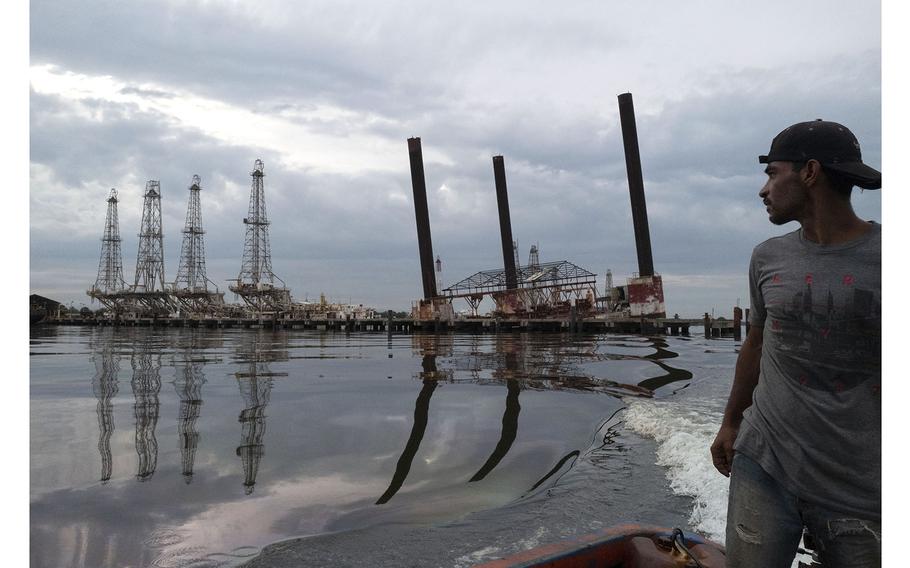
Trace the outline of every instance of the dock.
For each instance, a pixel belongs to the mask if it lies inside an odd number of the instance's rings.
[[[408,333],[468,333],[472,334],[537,332],[550,333],[606,333],[689,336],[690,328],[708,325],[705,336],[710,338],[737,337],[734,321],[726,319],[640,318],[596,318],[572,320],[564,319],[501,319],[485,317],[448,320],[422,320],[413,318],[323,319],[261,318],[232,318],[144,317],[116,319],[92,317],[80,318],[49,318],[42,323],[62,325],[130,327],[236,329],[281,329],[343,332]]]

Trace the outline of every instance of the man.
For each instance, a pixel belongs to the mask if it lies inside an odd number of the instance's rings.
[[[799,223],[799,230],[763,242],[754,249],[750,264],[751,326],[737,359],[733,385],[721,427],[710,450],[715,468],[731,478],[726,535],[727,567],[791,567],[804,528],[825,568],[881,566],[881,225],[857,218],[850,201],[853,185],[872,190],[881,188],[881,173],[862,162],[859,143],[846,126],[819,120],[791,125],[774,138],[768,155],[759,156],[768,178],[760,193],[772,224]]]

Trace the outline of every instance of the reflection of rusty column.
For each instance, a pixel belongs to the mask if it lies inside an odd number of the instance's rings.
[[[631,202],[635,237],[639,268],[639,277],[652,276],[654,272],[647,213],[644,192],[642,171],[632,97],[631,93],[625,93],[618,96],[620,117]]]
[[[437,295],[434,271],[432,245],[428,209],[425,178],[420,137],[408,138],[408,144],[416,220],[419,251],[424,295],[424,299],[429,299]]]
[[[427,377],[423,382],[423,386],[417,397],[414,414],[414,421],[410,435],[405,447],[397,463],[396,468],[389,486],[374,504],[381,505],[387,503],[400,489],[408,476],[414,458],[420,446],[428,424],[429,406],[432,395],[437,386],[437,380]],[[433,377],[436,371],[435,354],[428,359],[424,357],[424,368],[426,373]]]
[[[493,156],[494,176],[499,216],[502,246],[506,283],[506,288],[511,290],[518,288],[515,260],[507,188],[503,156]]]
[[[509,378],[506,382],[507,392],[505,411],[502,418],[502,426],[500,439],[488,459],[468,482],[474,482],[481,481],[496,467],[509,451],[517,436],[519,412],[521,408],[519,402],[520,386],[518,380]]]

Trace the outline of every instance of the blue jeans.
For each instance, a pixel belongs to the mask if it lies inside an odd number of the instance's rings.
[[[860,519],[823,508],[800,499],[769,476],[760,465],[740,452],[736,452],[731,471],[726,536],[727,568],[789,568],[793,561],[805,526],[824,568],[869,568],[881,566],[881,523]]]

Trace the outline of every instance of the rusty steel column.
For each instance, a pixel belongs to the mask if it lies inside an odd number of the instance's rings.
[[[503,156],[493,156],[494,175],[498,207],[506,283],[506,288],[511,290],[518,288],[517,276],[510,217],[504,162]]]
[[[654,275],[653,261],[651,247],[639,149],[632,97],[631,93],[618,94],[620,117],[633,218],[633,223],[639,267],[639,276],[643,277]]]
[[[430,299],[437,296],[437,292],[434,271],[432,245],[427,200],[426,186],[423,163],[420,137],[408,138],[408,145],[415,211],[422,280],[424,295],[424,299]]]

